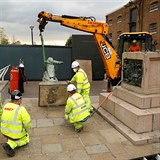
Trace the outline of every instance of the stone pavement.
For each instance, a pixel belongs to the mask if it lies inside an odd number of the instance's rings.
[[[64,106],[40,107],[38,105],[38,98],[23,98],[23,104],[31,115],[33,128],[29,131],[31,139],[29,144],[21,148],[15,149],[16,155],[12,158],[8,157],[2,147],[0,145],[0,159],[27,160],[122,160],[145,156],[151,154],[160,153],[160,143],[156,143],[139,146],[135,146],[130,142],[122,135],[101,117],[97,114],[90,118],[84,126],[83,132],[77,133],[75,132],[73,126],[67,123],[64,119]],[[0,134],[0,143],[3,143],[7,140]],[[92,101],[97,101],[98,95],[92,95]]]

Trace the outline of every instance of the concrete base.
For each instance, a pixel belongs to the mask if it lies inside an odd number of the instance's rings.
[[[153,124],[153,119],[154,115],[150,110],[144,109],[142,110],[120,99],[112,95],[108,99],[102,106],[102,108],[111,114],[116,118],[119,120],[136,133],[142,133],[149,132],[153,130],[153,125],[157,125],[155,124]],[[105,97],[107,97],[107,94],[109,93],[101,93],[100,96],[100,103],[102,102]],[[160,113],[160,109],[158,107],[155,112]]]
[[[5,80],[7,81],[0,81],[0,96],[2,101],[2,105],[4,103],[5,99],[10,99],[10,95],[8,94],[9,86],[9,81]]]
[[[151,52],[144,53],[140,52],[140,53],[123,53],[123,59],[138,60],[142,60],[142,70],[141,85],[138,87],[132,83],[129,83],[129,81],[123,81],[123,68],[122,71],[122,81],[121,86],[114,89],[112,95],[100,106],[102,106],[98,111],[101,115],[123,134],[135,144],[142,144],[154,142],[159,142],[160,140],[160,100],[160,74],[159,70],[160,66],[160,54]],[[101,93],[99,99],[99,105],[103,102],[110,93]],[[129,77],[134,79],[135,81],[134,76]],[[96,109],[96,104],[95,107]]]
[[[123,135],[134,144],[137,145],[141,145],[149,143],[160,142],[160,131],[158,130],[150,132],[138,134],[139,133],[136,133],[128,127],[125,125],[120,121],[108,112],[102,108],[99,108],[97,112],[99,114],[108,122],[115,128]],[[93,107],[96,109],[98,107],[98,103],[96,104],[97,103],[93,104]]]
[[[40,82],[39,85],[39,106],[45,106],[43,107],[52,106],[56,106],[65,105],[66,103],[66,102],[68,95],[66,87],[67,89],[67,83],[64,81],[59,81],[57,82]]]
[[[128,103],[129,103],[140,109],[155,108],[156,108],[160,107],[160,93],[158,94],[148,94],[150,95],[141,94],[134,92],[131,91],[121,87],[122,86],[118,86],[114,91],[113,94],[114,96],[127,102]]]
[[[142,68],[143,75],[142,73],[141,87],[139,87],[132,85],[125,83],[127,82],[122,81],[122,83],[121,86],[126,89],[132,91],[136,93],[145,94],[149,94],[147,95],[154,94],[160,94],[160,52],[146,52],[148,53],[139,52],[129,53],[125,52],[123,55],[123,61],[124,59],[137,60],[142,60],[142,64],[143,70]],[[122,75],[122,79],[123,81],[123,74]],[[122,69],[123,71],[123,68]]]

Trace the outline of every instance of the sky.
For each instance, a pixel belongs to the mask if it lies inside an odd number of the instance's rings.
[[[34,26],[33,33],[33,40],[35,44],[41,44],[39,33],[37,18],[38,14],[42,11],[48,12],[54,15],[58,15],[60,16],[65,15],[78,16],[80,17],[91,16],[95,17],[97,22],[105,22],[105,16],[113,11],[122,7],[130,1],[128,0],[91,0],[93,1],[87,0],[0,0],[0,27],[3,27],[8,38],[11,43],[16,41],[20,41],[22,45],[23,44],[31,44],[31,31],[30,26]],[[44,33],[43,31],[44,45],[64,45],[69,37],[76,34],[86,34],[86,33],[72,29],[62,26],[58,23],[54,22],[49,22],[46,26]]]

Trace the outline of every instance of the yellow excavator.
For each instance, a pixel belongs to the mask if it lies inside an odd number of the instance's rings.
[[[43,32],[48,21],[55,22],[57,22],[64,26],[85,32],[91,33],[94,37],[99,49],[100,55],[104,64],[106,72],[107,78],[110,81],[121,78],[120,77],[121,65],[121,61],[122,53],[125,52],[129,51],[129,46],[133,39],[136,39],[143,49],[144,51],[151,50],[152,50],[152,37],[150,33],[146,32],[138,32],[124,33],[119,36],[119,41],[118,54],[115,50],[112,46],[112,45],[107,36],[108,32],[108,24],[103,22],[97,22],[94,17],[78,17],[66,15],[59,16],[57,15],[53,15],[49,13],[43,11],[38,14],[38,15],[39,28],[40,32]]]

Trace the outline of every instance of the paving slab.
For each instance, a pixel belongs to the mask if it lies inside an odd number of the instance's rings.
[[[88,154],[95,154],[102,153],[109,152],[108,148],[103,144],[98,144],[100,145],[86,146],[85,148]]]
[[[53,127],[54,123],[52,119],[38,119],[37,122],[37,128],[44,127]]]
[[[63,151],[61,144],[57,143],[59,144],[44,144],[42,147],[42,153],[59,153]]]
[[[84,150],[76,150],[72,152],[71,155],[71,160],[83,160],[81,159],[86,160],[90,160],[90,158]],[[82,159],[82,157],[83,157],[83,158]]]
[[[26,108],[30,114],[32,119],[32,128],[29,132],[30,136],[30,143],[26,146],[16,149],[15,148],[16,155],[12,158],[7,156],[5,152],[0,145],[0,160],[64,160],[80,160],[78,159],[87,160],[125,160],[146,155],[160,153],[160,143],[154,143],[147,145],[142,145],[138,146],[133,144],[107,122],[99,115],[96,113],[85,123],[83,131],[79,133],[75,133],[73,125],[64,120],[64,106],[58,107],[38,107],[38,98],[36,98],[35,94],[24,93],[23,104]],[[97,91],[101,92],[104,86],[104,82],[93,82],[92,84],[97,85],[92,89],[91,93],[95,97],[98,93]],[[6,138],[0,134],[0,143],[6,142]],[[32,83],[31,88],[36,88]],[[94,103],[96,100],[93,96]],[[28,88],[25,90],[29,92]],[[27,87],[29,86],[31,82],[30,82]]]

